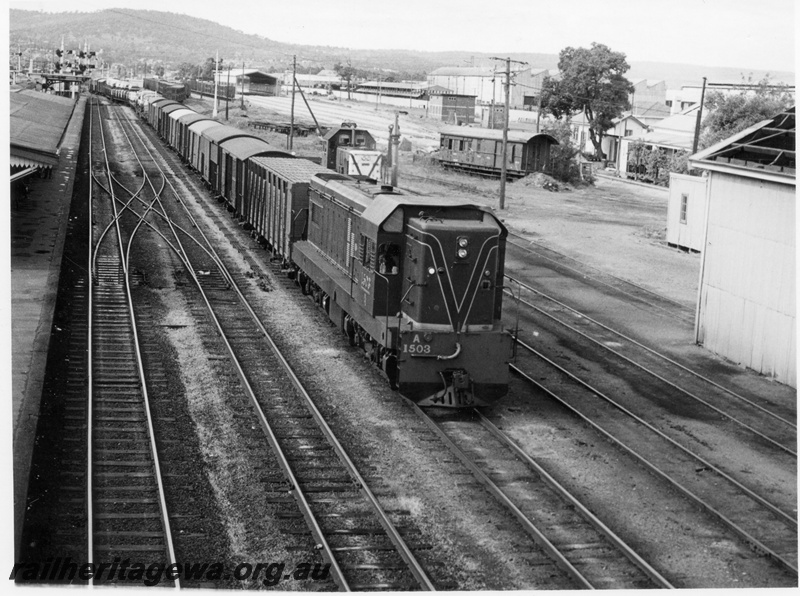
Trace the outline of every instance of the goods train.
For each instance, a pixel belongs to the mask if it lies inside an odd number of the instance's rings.
[[[503,273],[507,230],[490,210],[462,199],[422,196],[380,184],[370,178],[349,176],[280,150],[238,128],[229,127],[151,92],[131,92],[127,99],[189,167],[195,170],[211,190],[289,273],[304,294],[310,295],[355,346],[359,346],[399,392],[420,405],[455,407],[491,405],[507,393],[511,337],[501,326]],[[367,148],[369,133],[347,123],[335,134],[348,135],[347,145]]]

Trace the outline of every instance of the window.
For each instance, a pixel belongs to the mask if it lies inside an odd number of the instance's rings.
[[[632,129],[625,129],[624,134],[625,137],[632,136],[633,132]]]
[[[309,203],[310,217],[312,223],[319,225],[319,212],[320,206],[316,204],[313,201]]]
[[[397,275],[399,268],[400,246],[394,243],[385,243],[380,245],[378,252],[378,261],[377,268],[379,273],[387,275]]]
[[[680,217],[680,223],[687,224],[688,199],[688,194],[681,194]]]
[[[356,146],[362,146],[366,145],[366,140],[364,136],[356,136],[355,142]]]
[[[350,136],[346,134],[343,134],[339,136],[339,145],[342,146],[350,145]]]
[[[673,103],[672,100],[666,100],[666,106],[671,107]]]

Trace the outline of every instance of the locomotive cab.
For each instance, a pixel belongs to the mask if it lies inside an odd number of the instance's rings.
[[[444,210],[421,210],[419,215],[408,219],[405,243],[403,293],[399,318],[398,366],[400,391],[422,405],[456,406],[485,405],[494,402],[507,392],[510,336],[503,331],[500,319],[502,295],[503,265],[506,230],[491,213],[475,208],[453,208]]]

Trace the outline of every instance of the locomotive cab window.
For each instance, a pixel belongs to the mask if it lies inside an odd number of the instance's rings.
[[[396,275],[399,271],[400,246],[394,243],[385,243],[380,245],[378,252],[378,272],[387,275]]]
[[[355,145],[358,146],[363,146],[367,143],[365,137],[361,136],[357,136],[355,140]]]

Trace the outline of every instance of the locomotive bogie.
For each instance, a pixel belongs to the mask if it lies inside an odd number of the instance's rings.
[[[506,394],[508,389],[508,363],[511,353],[511,337],[501,329],[487,332],[469,333],[400,331],[400,346],[397,352],[398,382],[400,393],[422,405],[453,407],[490,405]]]

